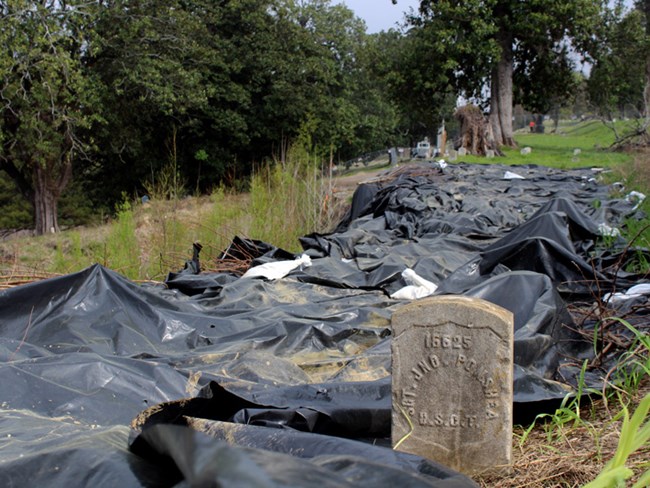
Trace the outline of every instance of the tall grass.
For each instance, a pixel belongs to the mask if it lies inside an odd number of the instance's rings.
[[[132,279],[139,279],[141,270],[140,250],[136,236],[136,226],[133,209],[130,202],[126,201],[118,206],[117,219],[111,226],[107,240],[105,244],[104,265],[111,268]]]
[[[222,185],[215,189],[209,197],[209,205],[200,213],[193,239],[201,243],[203,247],[202,254],[202,261],[206,263],[212,263],[229,244],[233,237],[238,234],[247,233],[251,219],[246,207],[248,200],[245,195],[238,194]]]
[[[302,150],[294,147],[289,149],[285,161],[266,164],[255,172],[251,180],[250,203],[250,213],[252,217],[250,236],[268,242],[290,251],[299,251],[298,237],[316,230],[322,230],[332,223],[331,195],[332,187],[330,179],[321,177],[320,163]]]
[[[611,488],[627,486],[626,481],[633,477],[635,472],[626,465],[631,455],[650,442],[650,423],[648,415],[650,408],[650,393],[643,398],[631,418],[628,409],[625,405],[622,410],[623,420],[618,446],[613,457],[599,474],[594,481],[584,486],[584,488]],[[635,483],[632,488],[645,488],[650,486],[650,469],[646,469]]]
[[[295,147],[289,149],[284,162],[270,162],[258,168],[251,178],[249,194],[237,194],[221,185],[208,197],[181,198],[184,188],[173,163],[167,165],[146,184],[150,201],[130,200],[125,196],[124,202],[117,207],[115,219],[109,223],[104,236],[74,231],[60,236],[54,246],[49,264],[41,264],[42,268],[61,273],[73,272],[97,262],[135,280],[161,280],[171,271],[179,269],[191,255],[193,242],[200,242],[203,247],[201,258],[203,269],[212,269],[216,259],[236,236],[262,240],[292,252],[300,252],[299,237],[313,231],[323,231],[331,229],[340,213],[331,200],[332,188],[331,178],[321,175],[321,162],[306,151]]]

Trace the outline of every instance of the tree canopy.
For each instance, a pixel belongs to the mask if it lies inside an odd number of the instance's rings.
[[[441,59],[438,66],[445,71],[457,90],[467,98],[489,99],[490,121],[496,142],[501,145],[514,145],[512,120],[514,97],[516,89],[524,106],[537,107],[541,98],[548,99],[558,95],[552,91],[563,88],[562,81],[546,84],[548,74],[554,76],[559,70],[565,73],[570,71],[571,65],[566,47],[570,42],[574,49],[586,49],[590,34],[599,21],[603,5],[602,0],[570,0],[562,2],[543,0],[531,0],[524,2],[516,0],[421,0],[420,15],[411,19],[416,27],[431,30],[432,49]],[[533,81],[529,84],[514,85],[516,79]],[[490,93],[486,97],[486,87]]]
[[[604,111],[631,104],[647,117],[650,88],[648,33],[649,0],[639,0],[635,11],[605,9],[603,0],[526,0],[424,0],[402,29],[367,35],[363,21],[344,5],[328,0],[112,0],[97,2],[84,0],[0,0],[0,178],[10,180],[31,205],[37,233],[56,231],[59,200],[67,195],[93,202],[94,208],[109,212],[124,195],[141,195],[153,177],[173,165],[173,174],[200,192],[244,180],[256,164],[271,159],[282,161],[286,148],[297,140],[325,164],[398,145],[412,145],[425,136],[434,137],[440,123],[454,124],[453,113],[460,98],[479,103],[489,116],[496,143],[514,144],[512,123],[513,103],[540,114],[569,102],[584,83],[574,70],[577,53],[588,53],[594,65],[588,87],[592,100]],[[0,197],[3,207],[11,200],[12,184],[1,184]],[[26,218],[24,205],[6,214]]]
[[[71,180],[73,161],[86,156],[91,147],[91,142],[82,132],[99,119],[97,111],[98,96],[92,75],[86,71],[82,58],[87,39],[86,30],[88,19],[94,17],[93,6],[85,2],[71,0],[67,1],[35,2],[23,0],[0,3],[0,43],[3,47],[0,53],[0,167],[17,183],[19,190],[33,203],[36,230],[40,233],[58,230],[57,205],[61,193]]]

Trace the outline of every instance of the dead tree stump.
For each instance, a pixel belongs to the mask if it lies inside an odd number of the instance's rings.
[[[487,119],[476,105],[467,105],[457,109],[454,115],[460,124],[460,140],[458,146],[465,148],[468,154],[486,156],[489,150],[493,151],[495,155],[503,156],[503,154],[497,146],[491,127]]]

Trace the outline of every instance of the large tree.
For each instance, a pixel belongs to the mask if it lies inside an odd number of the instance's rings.
[[[224,139],[231,140],[233,144],[247,143],[244,112],[249,102],[248,90],[240,83],[233,83],[233,74],[240,70],[242,61],[235,58],[236,53],[220,25],[233,9],[214,2],[199,0],[188,2],[173,0],[114,0],[105,4],[96,22],[94,48],[88,57],[89,68],[103,82],[102,111],[108,123],[103,131],[96,134],[100,148],[92,179],[99,178],[108,184],[103,193],[109,199],[119,198],[120,192],[137,190],[144,181],[149,181],[171,161],[175,175],[181,168],[186,175],[193,175],[191,164],[195,162],[190,148],[192,139],[204,139],[204,145],[192,147],[195,151],[202,149],[211,155],[205,165],[228,157],[227,149],[216,152]],[[217,172],[219,168],[203,167],[204,173]],[[242,32],[247,29],[242,21]]]
[[[644,88],[646,84],[646,66],[645,59],[648,46],[644,44],[645,32],[645,22],[642,12],[637,9],[629,11],[624,9],[621,3],[607,13],[599,41],[598,48],[594,54],[594,62],[590,74],[588,84],[590,100],[596,110],[603,116],[609,119],[628,114],[633,110],[638,115],[644,112]]]
[[[112,0],[102,12],[96,28],[97,39],[90,64],[105,85],[104,98],[105,117],[111,123],[101,135],[101,164],[93,178],[101,175],[104,181],[115,181],[112,187],[131,190],[138,182],[151,177],[168,157],[169,147],[174,140],[178,167],[189,181],[204,189],[226,179],[244,177],[254,163],[277,153],[300,134],[309,134],[312,144],[327,154],[360,146],[359,138],[368,136],[358,129],[360,99],[357,95],[357,51],[364,38],[363,24],[343,5],[331,5],[330,0],[243,0],[235,2],[216,2],[212,0]]]
[[[365,30],[363,22],[355,16],[352,11],[343,5],[332,5],[331,0],[291,0],[283,2],[288,6],[289,15],[294,24],[296,36],[293,40],[293,51],[296,55],[290,56],[291,62],[283,64],[287,74],[295,80],[289,88],[295,95],[285,96],[285,103],[291,104],[296,94],[301,102],[300,106],[293,106],[298,119],[296,128],[300,128],[302,133],[309,132],[314,148],[326,153],[355,146],[357,137],[356,129],[362,116],[355,95],[356,91],[357,75],[361,74],[359,60],[359,52],[365,38]],[[272,92],[278,86],[276,78],[272,86]]]
[[[376,34],[374,40],[378,54],[375,66],[375,75],[378,81],[385,84],[390,95],[399,108],[399,133],[405,139],[402,143],[414,145],[424,137],[434,137],[443,122],[448,128],[454,124],[453,116],[456,104],[456,92],[445,65],[445,59],[437,50],[438,46],[435,31],[427,29],[411,29],[404,33],[394,30]]]
[[[650,51],[650,0],[637,1],[632,9],[627,8],[623,1],[619,0],[608,9],[603,19],[603,28],[599,30],[597,48],[593,52],[593,65],[587,84],[590,102],[594,110],[607,122],[619,117],[631,117],[635,123],[627,125],[623,131],[619,131],[620,126],[610,125],[616,134],[616,146],[632,142],[640,142],[647,143],[650,139]]]
[[[14,0],[0,2],[0,166],[17,184],[20,190],[34,205],[35,229],[37,233],[58,231],[57,208],[61,193],[71,180],[74,161],[84,154],[89,145],[81,134],[96,118],[92,111],[98,100],[91,80],[84,72],[82,61],[84,50],[88,48],[84,27],[88,22],[94,7],[92,3],[74,0],[59,0],[43,1]]]
[[[497,144],[514,146],[512,119],[515,70],[519,69],[525,72],[538,62],[548,62],[551,58],[549,52],[562,53],[561,45],[572,42],[575,49],[584,46],[601,11],[601,0],[568,0],[564,1],[534,0],[521,1],[517,0],[420,0],[420,15],[412,20],[415,25],[435,32],[436,50],[442,60],[449,77],[465,96],[483,98],[486,85],[489,89],[489,103],[490,121]]]
[[[650,143],[650,0],[637,0],[635,4],[636,8],[642,15],[645,21],[645,36],[643,39],[643,46],[645,53],[645,57],[643,61],[645,65],[645,77],[644,100],[644,115],[645,117],[644,130],[641,134],[645,143]]]

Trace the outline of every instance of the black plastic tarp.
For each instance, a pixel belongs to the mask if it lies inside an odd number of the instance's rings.
[[[186,486],[212,485],[253,486],[473,486],[470,480],[435,463],[390,450],[390,367],[391,314],[405,302],[389,296],[407,284],[401,274],[407,267],[438,286],[437,294],[451,293],[483,298],[513,311],[515,322],[515,418],[539,413],[569,393],[585,358],[593,357],[593,343],[580,332],[594,326],[594,321],[577,321],[570,308],[602,302],[603,296],[649,280],[626,269],[626,264],[648,251],[627,249],[626,243],[612,236],[613,252],[600,247],[600,229],[621,226],[625,219],[639,217],[633,204],[597,180],[599,173],[590,169],[565,171],[533,166],[411,164],[357,191],[350,212],[332,234],[304,236],[300,241],[313,263],[276,281],[239,277],[229,273],[199,273],[199,248],[183,271],[171,273],[165,286],[135,284],[102,266],[0,292],[0,485],[21,486],[25,480],[50,486]],[[224,254],[224,259],[253,259],[253,265],[295,259],[294,255],[266,243],[236,238]],[[637,296],[625,302],[629,323],[647,328],[647,296]],[[595,387],[616,358],[614,353],[585,377]],[[507,179],[507,171],[517,172],[526,179]]]

